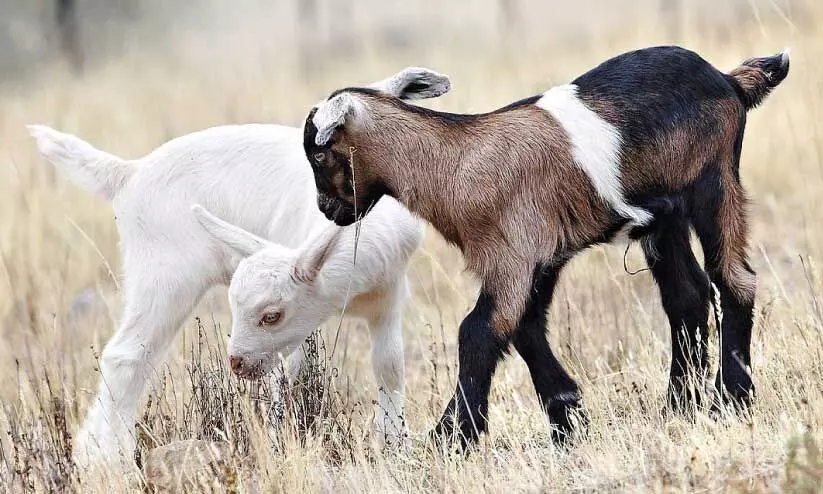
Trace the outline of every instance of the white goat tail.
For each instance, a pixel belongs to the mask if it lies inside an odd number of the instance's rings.
[[[134,171],[134,162],[127,161],[97,149],[88,143],[72,135],[60,132],[42,125],[28,125],[28,130],[36,140],[40,153],[63,174],[78,186],[94,192],[111,201],[124,186]]]

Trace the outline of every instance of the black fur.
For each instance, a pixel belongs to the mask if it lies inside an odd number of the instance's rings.
[[[728,284],[716,273],[712,273],[712,280],[719,288],[723,317],[721,336],[722,340],[719,370],[715,382],[715,386],[722,394],[722,399],[736,407],[747,408],[751,403],[755,390],[749,370],[751,366],[751,356],[750,352],[754,314],[754,302],[740,302],[731,291]],[[753,270],[747,264],[746,269],[753,274]]]
[[[632,227],[628,234],[629,240],[638,240],[654,231],[660,223],[673,214],[676,209],[680,208],[682,199],[679,194],[666,194],[660,191],[659,195],[653,193],[629,197],[629,202],[651,213],[653,218],[648,225]],[[594,245],[610,243],[621,230],[628,224],[629,220],[613,212],[613,217],[610,226],[603,231],[597,238],[585,247],[590,247]]]
[[[485,431],[488,412],[488,398],[493,375],[500,360],[507,352],[509,341],[502,341],[492,327],[491,319],[494,309],[494,296],[482,291],[473,310],[460,324],[458,345],[459,366],[457,387],[438,424],[434,430],[435,440],[450,443],[452,439],[456,439],[462,447],[475,442],[479,434]]]
[[[342,167],[345,178],[346,192],[353,193],[350,158],[330,150],[334,142],[334,137],[323,146],[318,146],[315,141],[318,130],[312,121],[317,109],[313,109],[305,119],[303,144],[306,155],[312,167],[318,194],[318,207],[329,220],[340,226],[347,226],[361,219],[379,200],[384,195],[394,195],[384,183],[377,182],[370,185],[367,191],[358,191],[357,203],[361,206],[355,215],[354,204],[341,198],[332,181],[338,167]],[[523,99],[488,113],[470,115],[441,112],[409,104],[398,98],[391,98],[387,100],[406,111],[452,123],[459,123],[477,119],[487,115],[503,112],[519,106],[534,104],[540,97],[539,95]],[[358,93],[377,96],[384,93],[373,88],[350,87],[337,90],[331,93],[330,98],[342,92]],[[314,155],[323,152],[326,156],[324,163],[319,163],[314,160]]]
[[[672,345],[669,392],[669,404],[676,409],[686,409],[692,403],[700,404],[701,400],[700,388],[708,368],[707,340],[711,290],[708,278],[698,263],[691,249],[689,223],[686,210],[678,209],[659,221],[656,229],[643,240],[643,248],[647,263],[658,286],[663,307],[669,321]]]
[[[430,84],[420,83],[411,83],[406,85],[401,93],[398,97],[401,99],[408,99],[412,95],[420,92],[430,87]]]
[[[669,401],[677,409],[701,400],[701,395],[691,385],[700,383],[708,368],[706,345],[712,281],[719,289],[724,318],[721,330],[721,369],[716,384],[730,400],[746,406],[754,388],[747,370],[749,364],[754,302],[743,302],[723,275],[720,264],[721,230],[719,211],[724,192],[720,163],[704,163],[699,180],[684,189],[667,190],[663,184],[632,194],[627,201],[653,213],[652,223],[631,229],[630,238],[643,240],[646,259],[659,289],[672,337]],[[672,129],[687,128],[692,141],[711,140],[728,127],[728,113],[717,112],[715,103],[732,100],[740,104],[733,170],[736,181],[746,117],[744,109],[753,107],[787,75],[788,64],[776,57],[753,59],[745,63],[769,73],[766,92],[744,90],[734,77],[722,73],[693,52],[678,47],[662,46],[629,52],[606,61],[572,81],[582,101],[605,103],[623,140],[623,152],[645,148]],[[475,441],[486,428],[489,389],[497,364],[512,343],[528,365],[535,390],[554,427],[553,438],[561,442],[570,436],[574,422],[570,417],[577,414],[584,425],[587,419],[579,408],[579,388],[553,354],[545,336],[546,313],[564,261],[589,245],[571,247],[557,263],[534,268],[533,287],[520,321],[507,342],[492,327],[494,296],[484,290],[472,311],[461,323],[459,331],[459,384],[434,433],[440,438],[456,434],[463,445]],[[469,115],[441,112],[415,106],[396,99],[387,100],[402,110],[456,125],[521,106],[536,104],[542,94],[524,99],[488,113]],[[313,163],[318,188],[329,201],[321,209],[339,225],[355,218],[352,212],[333,191],[330,177]],[[610,241],[628,222],[614,213],[608,228],[590,244]],[[705,272],[699,265],[689,244],[690,227],[694,227],[705,253]],[[308,116],[304,146],[308,157],[324,148],[314,145],[315,129]],[[377,200],[385,191],[378,185],[374,193],[367,191],[367,200]],[[374,89],[348,88],[339,91],[378,94]]]
[[[362,206],[358,211],[352,202],[346,200],[340,196],[353,197],[354,191],[352,169],[349,156],[333,150],[334,137],[326,145],[318,146],[315,141],[318,130],[312,120],[317,109],[313,109],[306,118],[304,130],[303,148],[312,169],[316,187],[318,192],[317,199],[318,207],[329,220],[340,226],[348,226],[361,219],[378,201],[382,196],[391,192],[380,182],[371,183],[367,191],[358,191],[360,197],[357,202]],[[341,167],[344,176],[342,192],[337,190],[333,182],[336,171]],[[323,161],[318,162],[315,156],[321,153],[324,157]]]
[[[474,114],[463,114],[438,111],[407,103],[399,99],[394,98],[388,101],[403,110],[430,118],[434,118],[449,123],[458,124],[472,121],[486,117],[493,114],[502,113],[518,107],[535,104],[543,95],[535,95],[514,102],[502,107],[489,112]],[[370,88],[363,88],[351,87],[335,91],[332,96],[344,91],[354,93],[358,93],[370,95],[379,95],[381,92]]]
[[[639,149],[651,142],[658,136],[676,127],[687,127],[696,139],[712,139],[724,123],[703,104],[723,99],[738,99],[737,93],[724,75],[694,52],[678,47],[664,46],[633,51],[615,57],[606,61],[575,79],[572,83],[578,86],[578,95],[584,102],[588,100],[607,101],[615,110],[617,121],[612,123],[618,128],[623,139],[623,148]]]
[[[304,137],[303,141],[304,151],[313,171],[313,175],[318,193],[317,198],[318,207],[330,221],[335,221],[340,215],[349,216],[349,205],[338,196],[332,181],[334,176],[334,170],[326,165],[326,160],[330,159],[332,141],[323,146],[316,145],[315,141],[318,130],[313,122],[313,118],[316,112],[316,108],[311,110],[304,123]],[[316,156],[321,154],[326,158],[322,161],[317,161]]]
[[[584,427],[587,423],[587,418],[579,404],[580,393],[577,385],[554,355],[546,338],[547,314],[563,264],[552,266],[538,265],[534,271],[531,295],[512,342],[515,348],[527,364],[537,396],[553,427],[552,438],[557,443],[563,443],[569,440],[574,429],[571,417],[576,414],[578,420]]]
[[[577,385],[553,354],[546,338],[546,316],[563,264],[553,265],[537,265],[534,271],[531,295],[511,342],[528,366],[533,384],[541,404],[553,426],[552,437],[555,442],[563,443],[570,439],[573,431],[573,416],[585,426],[588,420],[579,403],[580,393]],[[459,333],[459,375],[457,388],[434,432],[436,441],[455,438],[461,447],[474,442],[479,434],[485,431],[491,380],[499,360],[505,356],[510,342],[501,340],[499,334],[493,331],[490,320],[494,309],[494,297],[482,292],[474,309],[461,323]]]

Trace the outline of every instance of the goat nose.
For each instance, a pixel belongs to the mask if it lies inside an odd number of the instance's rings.
[[[230,359],[230,364],[232,371],[237,372],[238,372],[242,369],[243,363],[243,357],[237,356],[231,356]]]

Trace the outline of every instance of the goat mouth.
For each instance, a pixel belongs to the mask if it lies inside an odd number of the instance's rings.
[[[266,373],[263,368],[263,362],[259,362],[253,366],[245,367],[239,371],[235,371],[235,375],[240,378],[253,381],[258,380],[263,377]]]
[[[328,220],[332,221],[337,225],[343,227],[348,226],[357,221],[353,206],[339,199],[326,196],[319,196],[318,203],[320,209]]]
[[[346,227],[356,222],[355,214],[351,213],[352,214],[338,214],[329,219],[334,222],[337,226]]]

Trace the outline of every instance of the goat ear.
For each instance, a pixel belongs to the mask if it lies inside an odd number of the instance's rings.
[[[312,284],[316,279],[323,266],[334,251],[342,235],[344,228],[335,225],[327,228],[314,238],[308,241],[301,249],[294,267],[294,278],[299,281],[305,283]]]
[[[354,113],[362,103],[354,96],[346,92],[342,92],[317,105],[312,121],[317,130],[315,141],[316,145],[323,146],[327,144],[331,138],[336,128],[342,125],[348,116]]]
[[[368,87],[386,92],[398,98],[406,100],[425,99],[438,97],[450,91],[451,87],[449,77],[426,68],[418,67],[409,67],[383,80],[373,83]]]
[[[194,205],[190,208],[198,221],[213,238],[222,244],[228,247],[244,258],[252,255],[266,247],[269,242],[243,229],[217,218],[200,205]]]

